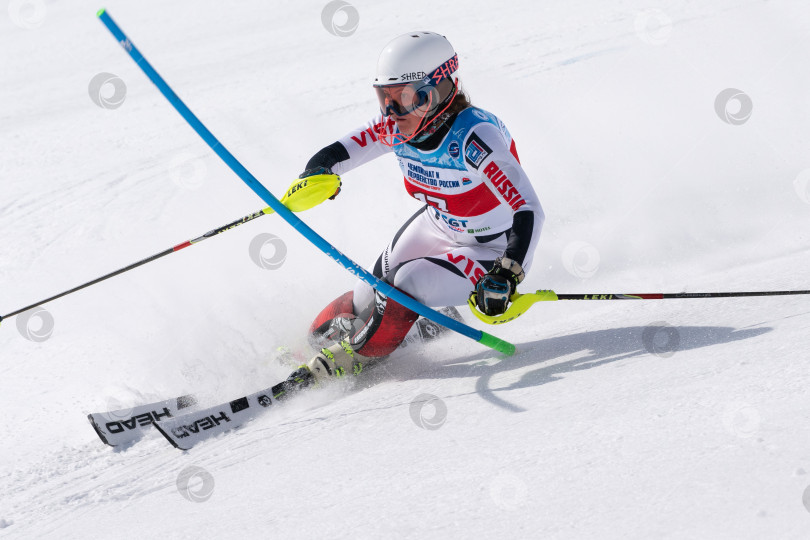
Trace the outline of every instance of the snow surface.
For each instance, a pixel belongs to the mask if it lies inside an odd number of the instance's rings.
[[[310,395],[237,431],[181,453],[156,434],[121,452],[102,445],[84,415],[197,390],[212,399],[231,399],[275,382],[288,370],[270,360],[280,344],[305,352],[305,329],[320,307],[353,285],[353,277],[320,253],[278,217],[270,216],[46,306],[54,331],[44,342],[27,340],[11,318],[0,329],[0,538],[278,537],[283,538],[810,538],[810,406],[807,399],[810,302],[808,296],[636,302],[559,302],[536,306],[519,321],[489,331],[518,344],[519,354],[505,359],[458,335],[394,358],[359,391],[331,388]],[[202,121],[271,191],[280,195],[312,154],[376,112],[370,84],[378,50],[399,32],[425,28],[445,33],[459,51],[463,80],[474,102],[505,120],[548,214],[541,243],[523,290],[605,293],[808,289],[810,202],[809,5],[801,0],[490,2],[352,1],[360,26],[346,38],[331,34],[321,22],[325,2],[106,1],[108,11]],[[95,19],[96,3],[12,0],[0,19],[0,309],[5,314],[224,224],[265,206],[204,145]],[[394,159],[390,155],[345,176],[342,196],[301,216],[353,259],[369,265],[418,203],[406,197]],[[289,251],[277,270],[262,269],[249,258],[249,242],[260,233],[278,234]],[[104,109],[91,101],[87,85],[99,73],[112,73],[126,84],[126,98],[119,108]],[[739,126],[722,121],[715,109],[715,98],[727,88],[740,89],[754,104],[750,118]],[[192,466],[204,470],[189,486],[201,503],[180,496],[177,481]],[[439,429],[421,428],[411,417],[430,419],[447,410]],[[351,22],[351,8],[334,15],[337,26]],[[47,322],[34,318],[29,331],[48,331]],[[743,105],[735,99],[725,109],[733,116]]]

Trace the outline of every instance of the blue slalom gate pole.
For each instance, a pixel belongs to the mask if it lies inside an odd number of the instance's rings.
[[[287,208],[271,193],[235,158],[190,110],[149,63],[105,10],[101,8],[97,15],[119,43],[178,112],[211,148],[239,177],[242,181],[280,216],[308,240],[343,267],[388,297],[422,316],[507,355],[515,354],[515,345],[487,333],[468,326],[424,305],[374,276],[341,252],[319,235]]]

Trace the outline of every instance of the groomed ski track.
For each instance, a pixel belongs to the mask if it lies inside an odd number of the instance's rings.
[[[55,323],[51,337],[39,343],[23,338],[13,319],[0,326],[0,538],[288,537],[293,538],[807,538],[810,518],[802,498],[810,485],[810,374],[810,301],[805,297],[536,304],[521,320],[488,331],[518,344],[518,354],[505,360],[456,335],[423,349],[405,349],[357,392],[338,386],[310,394],[229,434],[180,453],[155,433],[123,451],[104,446],[86,419],[86,413],[194,391],[214,402],[247,394],[282,379],[289,370],[269,361],[279,344],[303,350],[306,327],[321,306],[353,285],[353,278],[272,215],[212,240],[46,306]],[[314,152],[375,113],[371,76],[379,48],[396,33],[423,27],[445,33],[458,49],[464,83],[475,102],[505,120],[549,217],[525,289],[613,293],[805,289],[810,285],[808,149],[808,7],[800,1],[673,3],[572,1],[554,7],[521,0],[493,8],[491,3],[354,2],[361,24],[348,38],[331,35],[321,23],[325,2],[278,3],[121,2],[104,5],[195,113],[271,191],[280,195]],[[8,13],[0,13],[0,179],[0,313],[8,312],[252,211],[262,205],[203,145],[93,17],[100,5],[84,1],[47,4],[39,25],[28,29]],[[383,158],[346,176],[340,197],[300,216],[353,259],[370,264],[399,226],[419,206],[405,195],[394,158]],[[88,81],[104,71],[122,79],[128,90],[121,108],[103,110],[88,97]],[[287,246],[286,261],[272,271],[251,261],[249,244],[259,233],[275,233]],[[719,119],[714,98],[727,87],[750,95],[754,113],[740,126]],[[663,14],[661,31],[639,30],[641,22]]]

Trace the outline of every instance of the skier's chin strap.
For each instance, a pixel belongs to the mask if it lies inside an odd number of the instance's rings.
[[[411,141],[418,142],[416,138],[424,131],[435,121],[441,118],[443,115],[453,103],[455,98],[458,93],[458,77],[453,82],[453,93],[446,99],[447,103],[442,110],[428,118],[427,110],[429,112],[432,99],[432,94],[429,98],[425,114],[421,118],[416,130],[411,135],[407,136],[401,133],[395,133],[389,132],[389,128],[393,128],[394,122],[389,115],[383,117],[383,121],[378,136],[381,143],[387,146],[392,147],[407,143]]]

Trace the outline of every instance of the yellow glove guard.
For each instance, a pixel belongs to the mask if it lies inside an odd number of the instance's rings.
[[[473,314],[480,320],[485,323],[494,325],[507,323],[517,318],[523,314],[535,303],[541,301],[556,301],[558,298],[555,292],[550,290],[539,290],[534,293],[520,294],[515,292],[510,298],[511,304],[503,314],[496,316],[489,316],[483,313],[477,308],[475,291],[468,297],[468,304]]]
[[[280,201],[284,205],[293,212],[298,212],[310,209],[320,204],[336,194],[342,184],[339,176],[335,174],[321,174],[311,176],[294,181]],[[262,211],[266,214],[271,214],[275,212],[271,208],[267,207]]]

